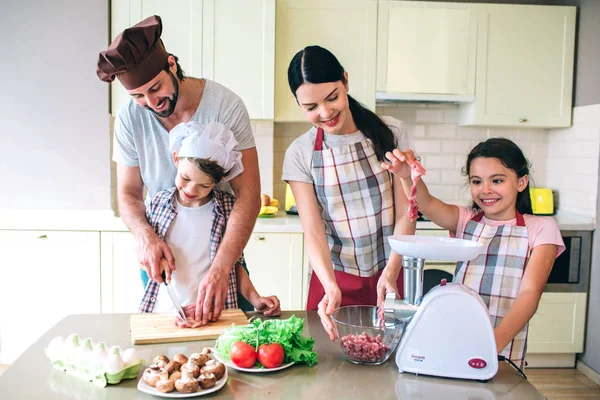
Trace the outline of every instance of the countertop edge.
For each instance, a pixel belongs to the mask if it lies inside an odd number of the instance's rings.
[[[39,209],[33,210],[0,208],[0,230],[69,231],[128,232],[127,228],[123,221],[111,209],[69,210],[54,209],[50,210]],[[253,233],[304,233],[298,215],[288,215],[284,211],[280,211],[275,218],[258,218],[253,229]],[[560,212],[553,216],[561,230],[576,230],[591,231],[595,230],[595,218],[566,212]],[[417,221],[417,230],[438,230],[442,228],[430,221]]]

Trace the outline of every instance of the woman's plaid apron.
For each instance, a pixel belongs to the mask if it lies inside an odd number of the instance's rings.
[[[373,146],[369,139],[349,145],[323,150],[324,131],[318,127],[314,148],[311,170],[316,197],[320,206],[337,282],[342,292],[342,305],[351,304],[370,304],[376,302],[376,283],[382,269],[387,265],[390,249],[387,237],[393,234],[395,221],[394,202],[391,177],[387,171],[381,168]],[[312,275],[307,309],[314,309],[323,296],[324,291],[315,274]]]
[[[528,257],[529,247],[527,229],[522,215],[517,212],[517,225],[510,225],[492,226],[480,222],[484,213],[479,213],[467,223],[463,237],[466,240],[472,240],[483,244],[485,248],[481,255],[474,260],[457,263],[454,281],[461,283],[477,291],[488,307],[491,320],[494,327],[498,326],[514,302],[518,294]],[[523,369],[528,329],[528,323],[503,350],[500,354],[511,360]]]

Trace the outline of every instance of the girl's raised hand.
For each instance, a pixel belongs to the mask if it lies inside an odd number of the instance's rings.
[[[415,153],[411,150],[402,151],[398,149],[394,149],[393,152],[387,152],[385,155],[389,162],[382,162],[381,164],[382,168],[387,170],[392,173],[400,177],[400,178],[409,179],[411,175],[410,165],[415,159]]]

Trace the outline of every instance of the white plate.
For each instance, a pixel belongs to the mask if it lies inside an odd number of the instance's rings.
[[[236,366],[231,360],[223,357],[214,349],[212,353],[216,360],[221,362],[227,366],[228,368],[232,368],[241,371],[253,373],[265,373],[282,370],[287,368],[295,364],[295,362],[286,363],[279,366],[275,368],[260,368],[255,366],[251,368],[244,368]]]
[[[459,239],[430,236],[410,235],[395,235],[389,237],[389,242],[393,251],[399,254],[410,257],[443,261],[450,261],[454,262],[463,261],[469,261],[477,257],[483,250],[484,246],[480,243],[474,241]]]
[[[204,395],[215,392],[219,390],[224,386],[227,381],[228,376],[227,367],[224,376],[215,383],[217,384],[213,387],[208,389],[204,389],[200,388],[197,392],[191,393],[180,393],[175,390],[175,391],[168,393],[162,393],[157,389],[149,385],[141,379],[139,380],[137,388],[139,391],[156,396],[168,398],[184,398],[195,397]]]

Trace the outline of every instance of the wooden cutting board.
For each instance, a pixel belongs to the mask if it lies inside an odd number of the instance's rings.
[[[205,326],[193,329],[182,329],[175,326],[175,318],[174,314],[147,313],[130,315],[130,329],[133,344],[152,344],[204,340],[215,339],[227,328],[233,324],[240,325],[248,325],[248,319],[241,309],[225,309],[218,320]]]

